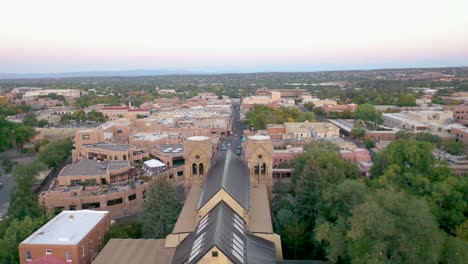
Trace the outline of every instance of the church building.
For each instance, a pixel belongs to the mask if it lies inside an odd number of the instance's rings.
[[[106,263],[132,263],[138,258],[144,263],[240,263],[274,263],[278,260],[282,260],[281,237],[273,232],[270,204],[272,183],[272,144],[269,136],[252,136],[246,141],[245,162],[239,157],[230,151],[220,153],[217,157],[213,157],[212,144],[208,137],[199,136],[188,138],[185,145],[185,165],[184,176],[186,199],[178,219],[171,234],[164,239],[155,240],[135,239],[112,239],[95,260],[95,264]],[[130,247],[134,251],[129,253]]]

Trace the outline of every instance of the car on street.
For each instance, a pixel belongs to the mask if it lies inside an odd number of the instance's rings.
[[[237,155],[241,155],[241,151],[242,153],[241,149],[237,149],[236,152]]]
[[[4,184],[0,182],[0,189],[4,187]]]

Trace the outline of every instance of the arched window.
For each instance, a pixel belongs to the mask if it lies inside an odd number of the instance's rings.
[[[263,163],[261,167],[261,174],[264,175],[266,174],[266,163]]]
[[[200,163],[199,166],[199,173],[200,175],[204,175],[204,167],[203,163]]]
[[[197,169],[198,171],[197,166],[197,165],[198,164],[194,163],[192,165],[192,173],[193,175],[197,175]]]
[[[259,164],[255,164],[254,167],[254,175],[259,175],[259,172],[260,168]]]

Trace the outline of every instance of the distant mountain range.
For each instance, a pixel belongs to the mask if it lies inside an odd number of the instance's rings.
[[[113,71],[93,71],[73,72],[51,73],[0,73],[0,79],[19,79],[42,78],[62,78],[85,77],[110,77],[119,76],[123,77],[152,76],[166,75],[179,74],[181,75],[186,74],[210,74],[215,72],[202,71],[180,70],[167,70],[163,69],[161,70],[135,70]]]
[[[0,73],[0,79],[44,79],[91,77],[128,77],[151,76],[174,75],[191,75],[228,74],[233,73],[237,74],[252,73],[290,73],[319,72],[354,71],[369,71],[392,70],[411,70],[459,68],[466,68],[466,66],[430,67],[398,67],[401,65],[396,65],[393,67],[386,67],[386,65],[375,65],[364,67],[361,65],[349,65],[340,67],[331,65],[308,65],[290,65],[286,66],[278,65],[272,65],[261,67],[231,67],[227,66],[213,67],[203,67],[187,69],[165,69],[149,70],[145,69],[125,70],[97,71],[64,72],[50,73]]]

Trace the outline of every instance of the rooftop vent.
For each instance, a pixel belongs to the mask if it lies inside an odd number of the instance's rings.
[[[69,215],[68,217],[70,220],[74,220],[74,216],[73,215]]]

